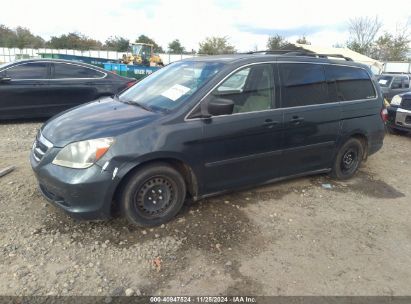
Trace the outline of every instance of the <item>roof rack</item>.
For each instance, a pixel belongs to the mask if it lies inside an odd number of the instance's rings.
[[[300,51],[290,50],[269,50],[265,51],[254,51],[246,53],[247,54],[276,54],[280,55],[297,56],[305,56],[319,58],[330,58],[328,57],[340,58],[344,59],[347,61],[353,61],[351,58],[344,56],[340,54],[321,54],[317,53]]]
[[[284,54],[292,52],[295,52],[295,50],[266,50],[262,51],[251,51],[244,54]]]

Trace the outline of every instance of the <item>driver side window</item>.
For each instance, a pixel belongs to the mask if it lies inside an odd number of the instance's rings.
[[[258,64],[241,69],[230,76],[218,87],[211,94],[216,98],[220,98],[232,100],[234,104],[233,114],[238,113],[243,113],[267,110],[272,108],[274,93],[273,82],[273,68],[271,64]]]

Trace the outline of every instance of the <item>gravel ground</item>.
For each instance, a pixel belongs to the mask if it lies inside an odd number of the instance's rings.
[[[411,206],[410,161],[411,137],[387,135],[383,149],[369,158],[355,178],[345,182],[337,182],[323,175],[292,180],[187,204],[177,218],[170,223],[153,229],[145,229],[129,226],[123,219],[95,222],[80,222],[72,219],[45,201],[40,195],[28,161],[30,147],[41,122],[17,122],[0,125],[0,169],[10,165],[17,165],[16,170],[0,179],[0,295],[9,295],[198,295],[411,295]],[[324,188],[322,184],[331,184],[331,189]]]

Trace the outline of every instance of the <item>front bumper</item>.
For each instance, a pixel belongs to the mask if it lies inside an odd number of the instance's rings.
[[[39,184],[40,190],[44,197],[54,205],[59,207],[72,216],[76,218],[89,220],[110,218],[111,214],[111,207],[114,194],[118,181],[108,169],[104,170],[99,165],[94,165],[86,169],[74,169],[58,166],[51,163],[60,148],[51,147],[40,161],[36,157],[32,150],[30,157],[30,162]]]
[[[406,131],[411,131],[411,111],[398,107],[389,106],[388,108],[387,106],[388,116],[387,125],[388,125],[393,128]]]

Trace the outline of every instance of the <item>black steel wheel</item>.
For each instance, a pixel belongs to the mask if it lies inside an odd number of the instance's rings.
[[[164,176],[156,176],[149,179],[143,184],[139,190],[135,192],[134,200],[135,208],[139,209],[145,216],[150,217],[155,217],[167,211],[168,207],[173,204],[176,198],[175,193],[176,184],[171,180]]]
[[[332,176],[338,179],[346,179],[350,178],[355,174],[359,167],[364,157],[364,148],[363,144],[359,139],[355,138],[351,138],[343,144],[339,150],[335,159],[333,167],[331,173]]]
[[[344,153],[341,159],[340,163],[341,171],[345,174],[352,174],[358,167],[359,160],[358,158],[359,154],[359,150],[358,147],[354,146],[350,146]]]
[[[186,188],[184,180],[180,173],[170,166],[162,163],[157,163],[142,167],[130,176],[123,189],[120,200],[123,212],[130,222],[139,226],[148,227],[156,226],[167,222],[179,212],[185,200]]]

